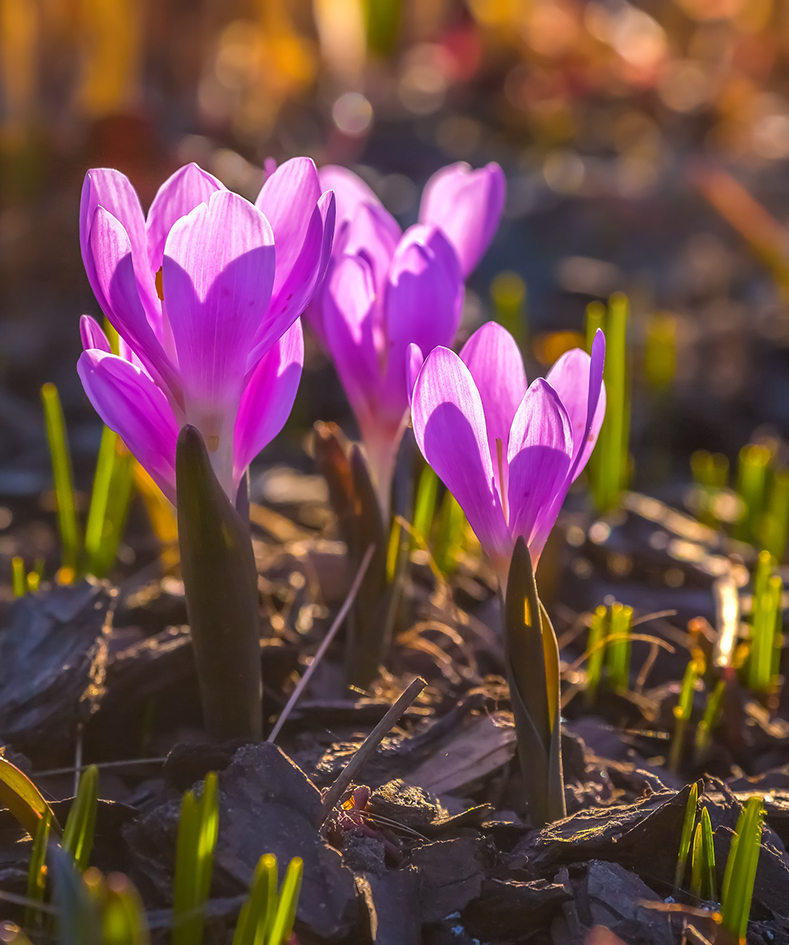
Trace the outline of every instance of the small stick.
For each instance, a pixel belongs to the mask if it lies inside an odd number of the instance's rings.
[[[74,777],[74,797],[78,794],[79,783],[82,767],[83,745],[83,726],[81,722],[77,725],[76,735],[75,754]]]
[[[339,775],[322,800],[322,811],[319,827],[323,823],[336,805],[350,783],[376,750],[380,742],[428,684],[423,678],[417,677],[409,685],[371,732]]]
[[[343,622],[354,601],[371,560],[375,550],[375,545],[370,544],[365,553],[354,581],[342,606],[311,662],[296,686],[267,739],[267,742],[273,743],[320,662]]]

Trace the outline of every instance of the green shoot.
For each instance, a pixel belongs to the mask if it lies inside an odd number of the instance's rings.
[[[764,507],[768,467],[771,459],[771,452],[767,446],[756,444],[748,444],[740,450],[737,483],[737,491],[743,503],[744,508],[743,513],[734,530],[734,537],[739,540],[753,543],[759,535]]]
[[[706,450],[697,450],[692,454],[690,459],[692,476],[697,485],[712,492],[726,488],[728,480],[729,466],[728,458],[723,454],[711,453]]]
[[[41,817],[48,816],[58,835],[62,832],[51,808],[39,790],[27,776],[14,765],[0,755],[0,805],[6,808],[17,821],[31,836],[35,837]]]
[[[691,893],[697,900],[704,901],[715,900],[716,894],[715,855],[712,828],[708,808],[702,807],[701,816],[694,835],[692,855],[692,866]]]
[[[700,762],[707,754],[711,746],[712,731],[718,723],[722,706],[722,702],[726,687],[725,680],[721,679],[717,683],[714,690],[708,696],[703,715],[697,727],[695,737],[695,761]]]
[[[87,869],[93,845],[98,799],[98,768],[93,764],[85,770],[80,777],[77,793],[66,821],[63,836],[63,848],[72,855],[77,870],[82,873]]]
[[[698,804],[698,783],[693,783],[690,788],[683,825],[677,862],[675,872],[673,893],[675,897],[682,887],[690,851]]]
[[[770,691],[774,684],[774,665],[776,661],[776,649],[781,644],[781,604],[783,589],[783,584],[779,575],[771,574],[772,558],[769,552],[764,551],[759,554],[754,581],[750,650],[746,669],[747,685],[752,691],[763,693]]]
[[[610,299],[607,313],[602,317],[599,303],[594,303],[587,308],[587,343],[590,349],[596,327],[603,327],[606,337],[606,353],[604,375],[606,394],[606,413],[589,470],[590,483],[596,506],[602,511],[608,511],[617,505],[621,493],[627,484],[629,465],[629,404],[626,370],[626,331],[629,307],[627,298],[621,294],[615,294]]]
[[[611,605],[609,631],[612,638],[606,647],[606,663],[608,671],[608,682],[613,690],[627,690],[629,686],[631,647],[630,637],[633,611],[632,607],[616,602]]]
[[[395,516],[390,529],[387,547],[386,574],[386,579],[389,584],[393,583],[397,573],[400,556],[401,540],[401,531],[402,527],[396,516]]]
[[[528,329],[526,311],[526,300],[527,296],[525,282],[517,273],[509,271],[502,271],[491,281],[490,294],[496,320],[506,328],[513,336],[522,348],[528,340]]]
[[[259,860],[251,883],[249,895],[242,907],[233,940],[233,945],[266,945],[273,920],[277,902],[277,864],[276,857],[270,854],[264,854]]]
[[[41,577],[40,573],[34,570],[27,574],[26,579],[27,591],[30,593],[35,593],[39,590]]]
[[[755,795],[748,799],[740,814],[732,841],[725,870],[721,901],[721,925],[731,938],[741,942],[745,941],[760,850],[764,811],[764,801],[761,796]]]
[[[58,523],[61,542],[61,568],[60,575],[63,583],[71,583],[78,572],[81,554],[81,539],[79,525],[77,519],[70,454],[61,404],[57,389],[53,384],[47,383],[42,386],[42,398],[53,471],[58,517]]]
[[[213,858],[218,832],[217,778],[215,773],[211,772],[206,776],[201,797],[197,799],[192,791],[187,791],[183,798],[179,822],[176,849],[176,860],[174,881],[172,945],[201,945],[204,925],[204,909],[209,895],[213,866]]]
[[[27,581],[23,557],[15,556],[12,560],[13,590],[14,597],[20,597],[25,596],[27,589]]]
[[[266,945],[283,945],[290,936],[294,924],[303,875],[303,863],[302,858],[292,858],[289,864],[281,888],[276,913],[273,920]]]
[[[106,576],[114,562],[118,546],[125,524],[130,499],[133,480],[133,458],[115,432],[105,427],[103,433],[96,468],[86,529],[85,542],[88,572],[99,578]]]
[[[650,387],[658,393],[669,389],[676,373],[677,326],[676,317],[666,313],[655,313],[648,319],[646,327],[646,340],[644,362],[644,371],[646,380]]]
[[[52,817],[50,811],[45,811],[39,822],[33,838],[28,874],[27,897],[30,903],[26,908],[24,916],[24,925],[29,929],[41,929],[42,912],[36,908],[33,903],[43,903],[46,887],[46,858],[48,847]]]
[[[139,894],[134,886],[124,874],[112,873],[107,878],[105,883],[103,915],[102,919],[103,931],[103,945],[148,945],[149,939],[143,905]]]
[[[776,469],[773,475],[765,512],[763,517],[761,535],[763,547],[780,563],[784,558],[789,530],[789,469]]]
[[[449,575],[454,571],[464,548],[466,527],[467,523],[465,514],[454,496],[447,490],[444,495],[438,515],[437,532],[434,554],[436,565],[443,575]]]
[[[438,479],[437,475],[430,466],[426,464],[423,469],[419,479],[414,507],[413,526],[414,534],[428,544],[434,516],[438,489]],[[412,539],[412,548],[416,543]]]
[[[587,664],[587,681],[586,694],[587,702],[592,703],[594,701],[601,677],[605,652],[604,640],[606,635],[608,610],[605,606],[599,605],[591,618],[586,652]]]
[[[678,704],[674,707],[675,727],[671,747],[669,764],[672,771],[678,772],[681,763],[685,732],[692,713],[695,686],[702,668],[696,660],[691,660],[687,667],[682,681]]]

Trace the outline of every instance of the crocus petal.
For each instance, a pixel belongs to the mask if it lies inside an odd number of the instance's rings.
[[[539,379],[529,387],[516,413],[510,434],[508,453],[509,477],[508,494],[510,531],[514,539],[521,535],[527,543],[534,563],[536,564],[569,485],[568,474],[572,460],[573,444],[569,418],[557,394],[545,380]],[[556,510],[549,524],[542,513],[548,508]],[[539,518],[540,529],[536,527]]]
[[[498,493],[493,482],[494,472],[488,447],[483,405],[470,372],[455,353],[444,347],[436,347],[428,354],[416,383],[412,400],[412,419],[415,438],[426,460],[461,505],[476,535],[488,554],[497,559],[508,553],[510,541]]]
[[[333,165],[326,165],[318,171],[320,185],[322,192],[333,191],[337,202],[337,220],[338,224],[353,218],[359,205],[363,203],[376,204],[380,206],[380,202],[370,187],[357,175],[345,167]]]
[[[338,219],[334,250],[335,255],[364,253],[369,260],[373,270],[377,291],[383,291],[388,271],[403,234],[397,223],[380,204],[363,203],[358,206],[352,219],[342,222]]]
[[[101,243],[97,246],[91,235],[97,208],[102,207],[118,221],[126,232],[132,256],[134,272],[139,284],[139,293],[145,310],[150,312],[155,324],[157,306],[153,272],[149,267],[145,221],[138,196],[127,177],[115,169],[97,168],[87,172],[83,185],[80,209],[80,242],[84,266],[91,286],[103,311],[109,315],[107,303],[97,279],[96,267],[102,263],[95,255],[101,252]]]
[[[202,203],[207,203],[212,193],[226,188],[218,179],[195,164],[191,163],[182,167],[169,177],[160,187],[149,209],[146,226],[149,264],[151,272],[155,273],[161,268],[166,238],[174,223]]]
[[[379,359],[374,337],[373,310],[376,298],[371,267],[365,258],[360,256],[342,256],[331,265],[324,294],[323,313],[327,341],[336,369],[358,421],[363,428],[373,415],[380,385]]]
[[[492,162],[483,168],[472,171],[468,165],[462,162],[442,168],[427,181],[422,197],[419,218],[421,223],[430,223],[440,226],[456,250],[465,277],[472,271],[489,245],[499,223],[504,204],[506,185],[504,175],[498,164]]]
[[[497,461],[497,438],[501,443],[502,459],[506,456],[511,426],[517,410],[522,401],[528,386],[521,353],[512,335],[499,323],[487,322],[471,335],[459,355],[469,369],[482,400],[492,461],[495,468]],[[506,469],[502,485],[506,493]]]
[[[275,345],[264,354],[251,376],[243,392],[234,430],[234,478],[236,485],[252,460],[281,430],[291,411],[301,377],[304,354],[303,335],[300,321],[297,320]]]
[[[163,263],[163,288],[186,398],[200,403],[200,409],[237,407],[246,371],[246,359],[258,326],[268,307],[275,265],[273,233],[264,215],[245,199],[229,191],[214,192],[207,205],[201,204],[174,224],[166,241]]]
[[[97,349],[106,353],[111,353],[111,347],[102,328],[91,315],[82,315],[80,321],[80,335],[84,350]]]
[[[576,478],[584,468],[595,445],[605,414],[605,391],[602,379],[605,350],[605,337],[599,329],[593,342],[591,359],[582,349],[574,349],[563,354],[552,367],[546,378],[561,399],[570,419],[573,439],[573,455],[572,480]]]
[[[463,285],[456,255],[443,233],[437,228],[417,225],[407,230],[398,246],[392,261],[384,302],[386,340],[388,359],[384,396],[393,411],[403,412],[409,403],[406,385],[406,353],[410,343],[416,343],[424,353],[438,346],[451,344],[459,324],[463,295]]]
[[[420,371],[424,362],[424,356],[420,347],[416,343],[411,343],[408,347],[406,361],[406,377],[409,407],[411,407],[413,391]]]
[[[120,435],[131,452],[144,467],[171,502],[175,503],[175,456],[178,427],[174,414],[165,395],[144,372],[122,358],[96,349],[82,352],[77,365],[78,373],[90,401],[105,424]]]
[[[160,379],[176,401],[180,398],[180,382],[172,362],[168,359],[147,318],[139,293],[139,282],[136,277],[129,237],[120,222],[100,205],[96,210],[90,232],[90,249],[94,266],[94,275],[107,317],[140,358],[152,377]]]

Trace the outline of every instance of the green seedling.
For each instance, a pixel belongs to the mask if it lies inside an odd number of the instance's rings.
[[[766,508],[762,521],[761,536],[761,542],[763,546],[773,557],[776,561],[781,562],[785,556],[789,526],[789,469],[782,468],[774,471],[771,486],[769,490]]]
[[[768,468],[771,460],[771,453],[768,447],[758,444],[749,444],[741,449],[739,456],[737,483],[737,491],[743,503],[743,512],[734,529],[734,537],[740,541],[755,542],[759,538],[765,501]]]
[[[218,807],[216,774],[212,772],[207,775],[199,798],[190,790],[183,797],[178,827],[173,899],[172,945],[202,945],[205,916],[205,905],[209,896],[212,875],[214,851],[218,834]]]
[[[438,478],[432,467],[426,464],[420,476],[414,505],[413,530],[415,535],[422,539],[425,544],[429,543],[435,511],[438,489]],[[416,546],[416,541],[412,541],[412,548]]]
[[[63,833],[62,848],[72,855],[76,869],[82,873],[87,869],[93,844],[98,801],[98,768],[94,765],[87,768],[80,777],[76,796],[69,812]]]
[[[706,450],[697,450],[691,456],[690,462],[692,476],[698,491],[698,515],[701,521],[711,527],[717,527],[720,519],[720,504],[715,500],[727,488],[729,472],[729,461],[725,455],[717,453],[711,453]]]
[[[142,901],[137,890],[125,875],[118,873],[112,873],[103,881],[101,890],[103,945],[149,945],[149,935]]]
[[[726,685],[725,680],[721,679],[717,682],[714,690],[708,694],[703,716],[697,727],[695,736],[694,757],[697,763],[701,762],[710,750],[713,730],[719,722]]]
[[[439,511],[434,555],[434,559],[440,572],[446,576],[450,575],[456,568],[461,555],[464,551],[467,522],[464,512],[454,496],[447,490],[444,495]]]
[[[685,733],[691,717],[696,683],[704,668],[695,660],[691,660],[686,669],[682,682],[678,702],[673,711],[675,721],[675,725],[671,748],[669,765],[671,770],[677,774],[680,768],[685,739]]]
[[[744,943],[746,935],[761,844],[764,814],[764,801],[761,796],[755,795],[748,799],[739,816],[726,864],[721,900],[721,925],[730,941]]]
[[[134,459],[115,432],[104,427],[95,473],[85,535],[85,546],[88,573],[100,578],[105,577],[114,563],[118,546],[124,530],[130,502],[134,475]]]
[[[269,935],[267,945],[284,945],[290,936],[295,920],[303,873],[303,861],[299,858],[294,858],[289,863],[280,892],[276,910]]]
[[[60,399],[55,385],[48,383],[43,385],[41,393],[53,471],[59,530],[61,545],[61,580],[65,583],[71,583],[78,573],[82,554],[82,539],[77,517],[73,481],[71,457]]]
[[[38,789],[28,777],[13,764],[0,755],[0,805],[8,810],[17,821],[34,838],[40,821],[45,815],[49,818],[51,825],[59,837],[61,829],[50,806]]]
[[[677,320],[673,315],[666,313],[655,313],[647,320],[644,362],[644,375],[649,386],[657,393],[662,393],[670,388],[676,374]]]
[[[601,511],[608,511],[616,506],[629,478],[629,397],[627,388],[626,349],[626,333],[629,307],[627,298],[621,294],[615,294],[610,298],[607,312],[600,303],[593,303],[588,307],[586,328],[587,350],[591,351],[591,345],[597,328],[603,328],[606,338],[606,352],[604,372],[606,395],[606,413],[594,452],[588,465],[590,486],[597,508]]]
[[[627,690],[629,686],[631,655],[631,633],[633,610],[630,606],[616,602],[611,605],[609,615],[609,631],[610,639],[606,646],[605,659],[608,676],[608,683],[613,690]]]
[[[46,866],[46,861],[52,817],[49,811],[45,811],[43,815],[39,820],[33,839],[28,873],[27,896],[29,903],[26,907],[24,917],[24,924],[26,928],[40,930],[43,924],[41,911],[33,904],[42,904],[45,898],[47,873]]]
[[[515,545],[510,567],[504,604],[504,619],[507,673],[517,738],[517,746],[533,825],[540,826],[561,819],[566,814],[560,742],[560,683],[558,645],[554,631],[547,614],[538,597],[530,554],[523,538],[519,537]]]
[[[13,590],[14,597],[21,597],[25,595],[27,591],[27,577],[25,571],[24,561],[20,556],[15,556],[12,560]]]
[[[673,894],[675,898],[682,887],[689,857],[698,805],[698,783],[693,783],[690,788],[681,836],[677,862],[675,870]]]
[[[600,605],[591,616],[586,654],[587,664],[587,679],[586,696],[588,704],[594,702],[601,678],[605,653],[605,645],[604,641],[607,633],[608,613],[606,606]]]
[[[779,653],[782,640],[781,629],[781,603],[783,591],[783,582],[779,575],[772,573],[772,558],[769,552],[763,550],[759,555],[754,581],[750,647],[745,673],[748,687],[754,692],[765,693],[774,688]]]
[[[711,901],[716,899],[715,857],[712,827],[708,809],[704,806],[694,834],[692,854],[691,887],[691,893],[698,901]]]

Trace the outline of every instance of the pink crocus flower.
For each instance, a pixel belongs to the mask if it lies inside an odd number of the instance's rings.
[[[175,448],[179,429],[187,422],[197,427],[204,439],[217,477],[231,500],[250,461],[281,429],[293,404],[303,364],[303,339],[298,319],[323,276],[330,257],[334,226],[334,195],[322,194],[316,168],[309,158],[293,158],[268,177],[254,204],[226,189],[217,179],[192,163],[179,169],[161,186],[145,219],[136,193],[125,175],[110,169],[89,170],[82,191],[80,235],[84,266],[98,302],[122,339],[119,356],[112,354],[104,333],[90,316],[83,316],[81,330],[84,349],[77,369],[89,398],[104,422],[119,434],[171,501],[175,501]]]
[[[585,467],[596,441],[605,413],[605,392],[602,378],[605,349],[604,335],[598,330],[590,356],[578,348],[567,352],[553,365],[547,376],[528,385],[520,352],[514,338],[499,324],[489,321],[473,334],[458,355],[444,347],[436,347],[425,359],[413,388],[412,415],[415,438],[425,458],[460,504],[479,540],[494,565],[503,589],[515,540],[521,535],[527,543],[535,568],[570,485]]]
[[[345,168],[330,166],[320,169],[323,191],[333,190],[337,200],[337,230],[331,262],[323,288],[306,314],[333,361],[357,420],[382,510],[387,515],[394,463],[407,419],[409,389],[406,384],[406,357],[411,343],[424,353],[439,345],[451,345],[459,323],[463,296],[463,281],[488,246],[502,214],[505,186],[503,173],[496,163],[473,172],[463,163],[441,169],[427,184],[422,200],[419,222],[404,233],[363,180]]]

